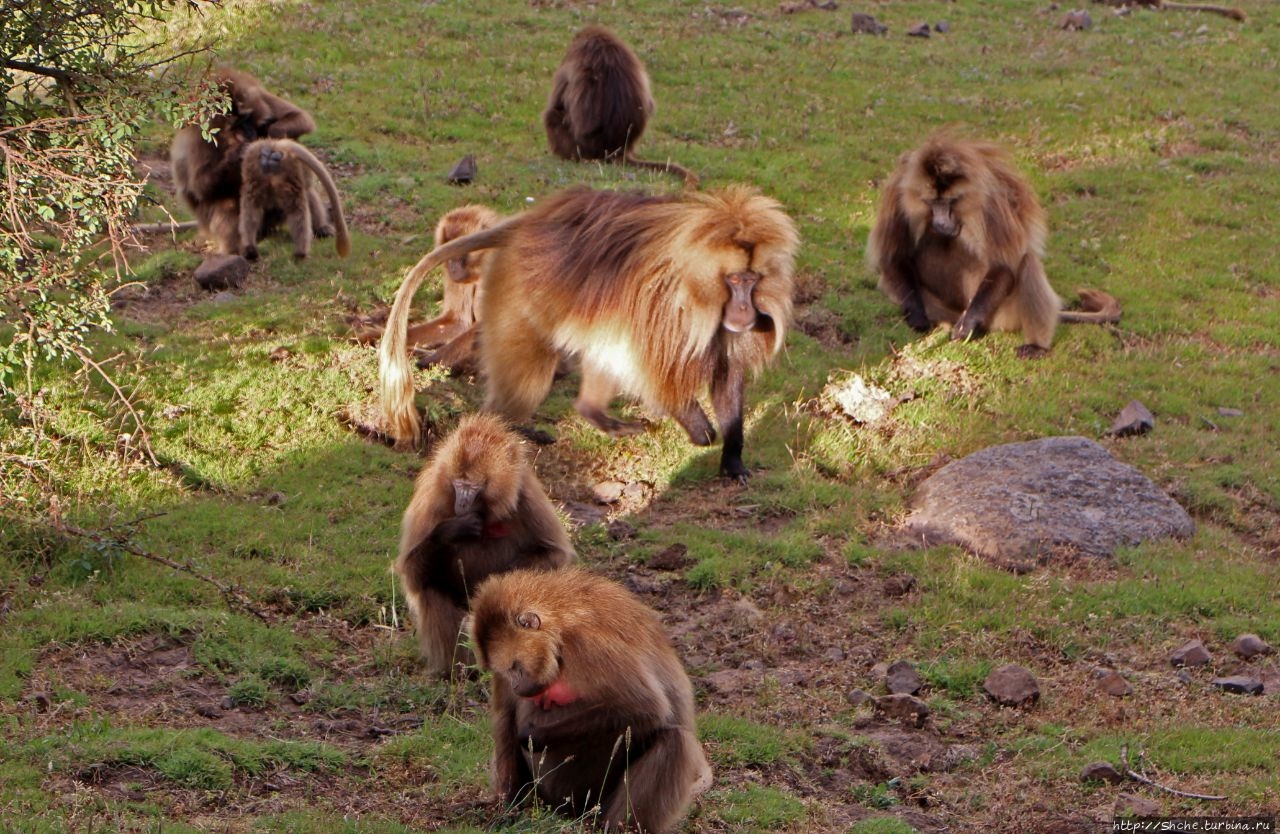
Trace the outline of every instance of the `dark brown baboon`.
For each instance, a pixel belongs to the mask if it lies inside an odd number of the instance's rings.
[[[324,164],[299,143],[290,139],[259,139],[249,144],[243,153],[239,215],[239,236],[244,257],[250,260],[258,259],[257,243],[269,228],[280,222],[286,223],[292,237],[295,259],[309,256],[314,233],[323,236],[335,235],[336,250],[339,256],[346,257],[350,250],[350,241],[337,188]],[[316,189],[317,182],[321,185],[328,200],[327,206]]]
[[[1029,184],[1017,173],[1004,150],[995,144],[957,139],[943,131],[903,158],[885,186],[879,212],[867,246],[867,261],[880,272],[879,288],[902,308],[909,326],[924,332],[939,322],[952,323],[952,339],[967,339],[991,330],[1022,331],[1026,343],[1018,349],[1020,357],[1040,356],[1050,348],[1057,321],[1118,322],[1121,309],[1114,298],[1098,291],[1081,291],[1086,312],[1065,312],[1046,277],[1041,260],[1047,235],[1044,212]]]
[[[486,581],[474,599],[471,631],[479,665],[492,673],[491,712],[495,750],[492,771],[493,786],[503,804],[516,805],[534,795],[548,807],[567,815],[592,817],[607,831],[631,830],[659,834],[673,830],[687,812],[690,803],[711,784],[712,773],[696,736],[693,697],[689,680],[657,616],[618,584],[575,567],[549,573],[518,570]]]
[[[650,81],[643,64],[627,44],[602,26],[588,26],[578,32],[553,77],[553,87],[543,119],[550,147],[554,154],[568,160],[604,160],[627,163],[637,167],[674,173],[684,178],[687,185],[696,186],[697,176],[678,164],[641,160],[635,156],[634,149],[656,108],[651,92]]]
[[[417,632],[422,655],[431,674],[449,674],[456,662],[471,663],[471,654],[459,641],[460,625],[468,608],[468,601],[486,577],[518,568],[554,569],[568,564],[574,555],[567,533],[533,471],[528,446],[495,415],[471,415],[464,418],[419,474],[412,499],[403,517],[399,555],[395,563]]]
[[[229,111],[213,117],[207,125],[212,136],[206,141],[200,124],[186,125],[177,131],[170,150],[171,167],[179,197],[196,216],[200,229],[212,240],[219,254],[239,254],[241,247],[239,231],[239,203],[242,172],[241,166],[245,145],[262,136],[296,138],[315,129],[314,120],[306,111],[267,91],[251,74],[224,68],[216,76],[218,83],[227,92]]]
[[[717,435],[697,399],[708,387],[724,439],[720,472],[741,479],[749,474],[742,462],[745,377],[763,368],[781,348],[792,313],[793,259],[799,238],[794,224],[776,202],[740,185],[705,194],[654,196],[574,188],[548,197],[523,214],[433,250],[410,271],[397,294],[380,347],[381,395],[390,434],[401,443],[417,441],[418,425],[405,338],[410,301],[422,276],[433,266],[473,250],[493,249],[482,283],[480,357],[488,393],[484,409],[524,424],[548,393],[561,353],[580,358],[582,381],[575,409],[594,426],[615,437],[643,431],[643,423],[622,422],[606,412],[619,390],[640,398],[652,409],[675,417],[695,444],[709,445]]]

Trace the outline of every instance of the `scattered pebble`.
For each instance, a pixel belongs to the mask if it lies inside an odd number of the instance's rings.
[[[194,273],[195,282],[204,290],[213,292],[239,288],[250,271],[250,264],[246,259],[238,255],[211,255],[203,261]]]
[[[694,560],[688,556],[688,547],[681,543],[675,543],[650,557],[648,561],[648,566],[656,570],[671,571],[678,571],[692,564]]]
[[[1103,781],[1113,784],[1118,784],[1124,781],[1126,777],[1117,770],[1112,764],[1102,761],[1090,763],[1083,768],[1079,777],[1082,782],[1093,781]]]
[[[1227,417],[1240,417],[1244,416],[1244,411],[1240,409],[1231,407],[1218,407],[1217,412],[1220,416]]]
[[[1101,691],[1109,695],[1116,697],[1124,697],[1132,694],[1133,688],[1129,682],[1121,675],[1118,672],[1110,671],[1098,680],[1098,686]]]
[[[890,718],[905,720],[911,720],[917,728],[923,726],[930,712],[928,705],[921,700],[913,696],[905,694],[891,694],[876,698],[873,705],[876,711]]]
[[[1122,410],[1106,434],[1117,437],[1121,437],[1145,434],[1154,428],[1155,418],[1143,403],[1135,399],[1129,402]]]
[[[1259,656],[1274,654],[1274,648],[1255,634],[1247,633],[1238,636],[1231,644],[1231,649],[1237,656],[1247,660]]]
[[[1238,694],[1261,695],[1264,690],[1263,682],[1244,676],[1230,676],[1222,678],[1216,678],[1210,681],[1210,685],[1227,693]]]
[[[1023,706],[1037,702],[1040,696],[1038,683],[1033,675],[1026,669],[1015,664],[1007,664],[992,671],[984,683],[984,691],[996,702],[1005,706]]]
[[[453,166],[446,178],[448,184],[461,185],[472,183],[479,171],[474,154],[467,154]]]
[[[1212,656],[1200,640],[1193,638],[1170,655],[1170,663],[1176,667],[1185,667],[1206,665],[1212,660]]]
[[[884,596],[892,598],[902,597],[908,593],[916,587],[917,583],[915,576],[905,573],[892,575],[884,581],[882,589]]]
[[[1092,26],[1092,19],[1086,10],[1074,10],[1063,16],[1058,28],[1069,31],[1081,31],[1090,29]]]
[[[1151,817],[1158,816],[1162,810],[1160,804],[1144,797],[1125,793],[1121,793],[1117,797],[1114,809],[1115,816]]]
[[[885,679],[885,684],[890,693],[913,695],[917,694],[923,686],[923,680],[912,664],[905,660],[899,660],[890,665],[886,670]]]
[[[632,525],[624,520],[616,519],[608,523],[607,528],[607,534],[612,541],[620,541],[629,540],[635,538],[637,534],[636,528]]]
[[[926,22],[919,22],[908,29],[906,33],[910,37],[930,38],[930,25]]]
[[[595,484],[592,488],[592,494],[595,501],[600,504],[611,504],[617,502],[621,498],[626,485],[618,481],[606,481]]]
[[[852,30],[853,34],[861,34],[884,35],[888,30],[888,26],[879,22],[876,18],[869,14],[855,12],[852,16]]]

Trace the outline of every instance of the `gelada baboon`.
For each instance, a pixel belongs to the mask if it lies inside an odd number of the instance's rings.
[[[473,250],[493,249],[482,281],[480,359],[488,390],[484,409],[524,424],[549,392],[560,353],[580,358],[582,381],[575,408],[590,424],[615,437],[644,431],[643,422],[623,422],[606,411],[619,390],[637,397],[653,410],[673,416],[697,445],[710,445],[717,435],[697,399],[707,388],[724,438],[720,472],[741,479],[749,474],[743,463],[743,399],[747,375],[763,368],[781,348],[792,314],[793,258],[799,241],[795,225],[776,202],[740,185],[711,193],[657,196],[573,188],[548,197],[523,214],[433,250],[410,271],[397,294],[380,347],[381,396],[389,433],[401,443],[417,441],[419,423],[404,338],[410,301],[423,274],[433,266]]]
[[[239,214],[239,236],[244,257],[250,260],[258,259],[257,243],[271,227],[282,221],[288,226],[293,242],[295,259],[309,256],[313,237],[335,235],[336,251],[341,258],[350,253],[350,241],[337,188],[324,164],[299,143],[290,139],[259,139],[247,145],[242,158],[242,181]],[[317,182],[321,185],[328,200],[327,206],[316,189]]]
[[[674,173],[684,178],[686,185],[697,186],[697,175],[675,163],[646,161],[635,157],[634,149],[656,107],[647,73],[642,62],[622,40],[602,26],[587,26],[576,34],[554,75],[552,91],[543,118],[550,148],[555,155],[568,160],[605,160],[626,163],[637,167]]]
[[[553,572],[516,571],[487,580],[473,601],[471,632],[479,666],[492,673],[491,712],[494,749],[492,776],[494,789],[504,804],[517,805],[535,795],[552,810],[577,817],[598,813],[595,822],[609,831],[632,829],[658,834],[671,831],[685,815],[693,799],[711,785],[712,773],[696,736],[691,684],[656,614],[617,584],[576,567]]]
[[[867,246],[867,261],[880,272],[879,288],[902,308],[909,326],[924,332],[939,322],[952,323],[952,339],[967,339],[991,330],[1022,331],[1026,343],[1018,349],[1024,359],[1041,355],[1050,348],[1057,321],[1118,322],[1121,308],[1113,297],[1098,291],[1081,291],[1085,312],[1066,312],[1044,273],[1042,259],[1046,235],[1045,214],[1029,184],[1015,170],[1005,151],[995,144],[959,139],[940,131],[914,151],[904,155],[885,186],[877,218]]]
[[[445,263],[445,276],[440,316],[430,321],[409,325],[406,337],[407,348],[439,348],[418,362],[423,367],[433,364],[443,365],[456,372],[470,369],[474,355],[477,326],[479,320],[478,301],[482,288],[480,281],[488,255],[487,249],[452,258]],[[478,205],[467,205],[451,211],[442,216],[435,227],[434,240],[437,247],[463,236],[492,227],[501,219],[497,213],[486,207]],[[356,341],[371,345],[382,336],[382,328],[371,328],[356,335]]]
[[[258,80],[248,73],[225,68],[218,71],[216,81],[225,92],[229,103],[229,111],[214,116],[208,123],[211,139],[205,139],[200,124],[190,124],[178,129],[170,148],[170,160],[176,188],[180,198],[196,216],[200,228],[213,242],[219,254],[240,254],[239,213],[243,153],[246,145],[262,136],[296,138],[315,129],[315,122],[306,111],[267,91]]]
[[[422,656],[431,674],[448,674],[457,662],[471,664],[471,654],[459,641],[460,626],[468,608],[468,601],[486,577],[519,568],[554,569],[568,564],[574,556],[569,537],[534,472],[527,444],[497,416],[480,414],[464,417],[455,431],[444,440],[417,478],[412,499],[403,517],[399,553],[395,565],[417,632]]]

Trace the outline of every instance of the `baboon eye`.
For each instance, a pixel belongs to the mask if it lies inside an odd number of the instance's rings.
[[[533,630],[540,628],[540,619],[536,613],[530,612],[523,612],[517,616],[516,621],[518,625],[522,628]]]

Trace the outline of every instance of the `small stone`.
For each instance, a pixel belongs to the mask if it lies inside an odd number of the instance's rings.
[[[852,16],[852,30],[853,34],[861,34],[884,35],[888,30],[888,26],[879,22],[872,15],[863,13],[855,12]]]
[[[762,671],[766,668],[766,664],[762,660],[753,658],[746,661],[741,664],[742,669],[750,671]]]
[[[217,719],[221,717],[222,710],[218,704],[206,702],[195,705],[194,709],[195,713],[200,716],[209,719]]]
[[[890,693],[914,695],[918,693],[923,685],[923,680],[910,661],[900,660],[890,665],[886,671],[885,684]]]
[[[1008,664],[992,671],[984,683],[984,688],[988,695],[999,704],[1006,706],[1024,706],[1038,701],[1040,693],[1037,681],[1029,671],[1015,664]]]
[[[1244,676],[1230,676],[1222,678],[1216,678],[1210,681],[1210,685],[1227,693],[1238,694],[1261,695],[1264,690],[1264,684],[1260,681]]]
[[[824,653],[825,659],[831,662],[842,662],[845,658],[845,652],[839,647],[834,647],[827,649]]]
[[[1170,663],[1176,667],[1188,667],[1205,665],[1211,662],[1212,656],[1200,640],[1193,638],[1170,655]]]
[[[882,587],[884,596],[891,598],[896,598],[904,596],[916,587],[917,583],[915,576],[906,573],[902,573],[891,576],[885,580]]]
[[[1118,784],[1124,781],[1126,777],[1119,772],[1113,765],[1107,762],[1099,761],[1090,763],[1083,768],[1079,777],[1082,782],[1095,781],[1103,781],[1113,784]]]
[[[681,543],[674,543],[648,559],[648,566],[656,570],[671,571],[680,570],[692,564],[694,560],[688,556],[688,547]]]
[[[474,154],[467,154],[453,166],[446,178],[449,184],[462,185],[471,183],[475,178],[478,172],[478,168]]]
[[[905,694],[891,694],[876,698],[873,705],[876,711],[890,718],[912,720],[917,728],[922,727],[930,712],[928,705],[921,700],[913,696]]]
[[[628,522],[618,519],[608,522],[607,529],[607,534],[612,541],[620,541],[629,540],[636,537],[637,533],[636,528]]]
[[[1082,31],[1092,28],[1092,20],[1087,11],[1081,10],[1074,10],[1063,16],[1058,28],[1069,31]]]
[[[921,22],[912,26],[907,30],[906,34],[911,37],[930,38],[930,25],[926,22]]]
[[[860,706],[868,704],[874,704],[876,697],[862,689],[854,689],[847,693],[845,697],[848,702],[855,706]]]
[[[1106,674],[1098,680],[1098,686],[1101,691],[1109,695],[1116,697],[1124,697],[1132,694],[1133,688],[1127,680],[1117,672],[1111,671]]]
[[[623,581],[624,586],[633,593],[640,595],[647,594],[656,594],[661,593],[664,589],[663,584],[657,580],[651,577],[638,574],[628,574]]]
[[[592,487],[592,495],[596,502],[600,504],[609,504],[617,502],[621,498],[626,485],[617,481],[606,481],[598,483]]]
[[[249,273],[250,265],[246,259],[238,255],[211,255],[195,270],[194,277],[200,288],[209,291],[216,291],[239,288]]]
[[[597,505],[574,501],[565,501],[562,505],[565,512],[574,524],[582,527],[604,522],[606,518],[606,512]]]
[[[224,696],[219,703],[219,708],[225,711],[234,709],[235,705],[235,700],[230,696]]]
[[[1159,815],[1161,811],[1160,804],[1144,797],[1125,793],[1121,793],[1117,797],[1114,809],[1115,817],[1153,817]]]
[[[950,32],[951,28],[949,21],[944,20],[937,22],[934,26],[934,31],[945,34]]]
[[[299,706],[303,706],[311,701],[313,696],[311,692],[307,690],[300,690],[292,693],[288,696],[290,701]]]
[[[265,503],[269,506],[283,506],[287,501],[287,497],[284,493],[277,491],[269,492],[265,497]]]
[[[1245,412],[1241,409],[1229,407],[1220,407],[1216,410],[1220,416],[1227,417],[1243,417]]]
[[[1153,429],[1155,418],[1143,403],[1135,399],[1129,402],[1122,410],[1106,434],[1117,437],[1121,437],[1144,434]]]
[[[35,707],[36,713],[47,713],[51,707],[52,701],[50,693],[41,691],[33,693],[25,698]]]
[[[268,357],[271,362],[281,362],[291,357],[292,353],[288,347],[284,346],[277,346],[270,352]]]
[[[1255,634],[1247,633],[1238,636],[1231,644],[1231,649],[1237,656],[1247,660],[1255,657],[1274,653],[1274,648]]]

